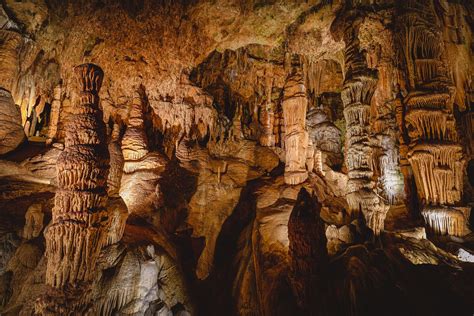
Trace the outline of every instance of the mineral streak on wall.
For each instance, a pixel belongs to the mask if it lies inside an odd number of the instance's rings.
[[[98,94],[103,78],[103,72],[98,66],[91,64],[78,65],[74,70],[78,86],[77,104],[74,108],[74,113],[66,132],[65,139],[65,148],[59,157],[57,163],[57,174],[58,188],[52,213],[52,222],[45,233],[47,266],[46,273],[46,284],[57,289],[76,288],[80,285],[91,281],[94,277],[96,261],[107,234],[108,219],[106,207],[107,197],[107,180],[109,168],[109,156],[105,136],[105,125],[102,119],[102,112],[99,108],[99,99]],[[52,309],[39,305],[39,311],[46,314],[45,309]],[[54,307],[54,297],[51,307],[59,312],[58,306]]]
[[[447,66],[443,58],[444,46],[438,20],[431,2],[410,0],[407,4],[399,20],[401,33],[400,37],[407,66],[409,82],[409,91],[403,102],[406,114],[404,119],[409,140],[407,156],[414,174],[419,198],[423,204],[422,214],[427,224],[435,233],[461,236],[466,233],[466,218],[461,208],[455,208],[461,199],[462,189],[462,180],[464,164],[462,150],[456,130],[456,123],[453,114],[453,106],[455,94],[455,88],[448,74]]]

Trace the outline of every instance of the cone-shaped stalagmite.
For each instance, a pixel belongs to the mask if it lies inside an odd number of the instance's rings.
[[[70,123],[67,128],[65,138],[65,149],[58,158],[57,167],[58,189],[55,196],[55,203],[52,213],[52,222],[45,233],[47,266],[46,273],[46,284],[53,288],[47,297],[39,300],[36,307],[38,314],[55,314],[59,313],[74,314],[85,313],[88,303],[86,292],[87,284],[94,276],[96,261],[107,234],[108,217],[106,208],[107,196],[107,180],[109,168],[109,156],[105,136],[105,125],[102,119],[102,112],[99,107],[98,93],[103,79],[103,72],[97,65],[85,64],[75,68],[75,74],[78,86],[78,100]],[[54,294],[63,293],[60,297]]]

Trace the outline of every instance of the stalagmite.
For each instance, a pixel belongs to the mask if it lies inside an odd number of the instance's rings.
[[[127,128],[122,141],[122,147],[123,155],[125,160],[136,161],[141,160],[148,152],[147,145],[147,140],[144,128],[143,111],[142,99],[139,93],[137,92],[133,99],[128,122]]]
[[[53,94],[53,100],[51,106],[50,124],[48,130],[47,144],[51,144],[57,136],[59,119],[60,117],[61,105],[62,87],[61,85],[57,85],[54,89]]]
[[[128,209],[122,198],[119,194],[124,165],[124,159],[120,144],[120,125],[116,123],[113,127],[112,133],[108,147],[110,158],[110,168],[107,183],[108,195],[109,197],[107,205],[108,214],[110,219],[106,241],[104,246],[112,245],[120,241],[124,233],[126,223],[128,216]]]
[[[45,296],[39,299],[36,306],[37,313],[45,315],[59,313],[85,313],[88,307],[87,287],[94,277],[96,261],[107,236],[108,215],[106,207],[107,197],[107,181],[109,165],[109,157],[105,137],[105,125],[102,119],[102,112],[99,107],[98,93],[102,84],[103,72],[98,66],[91,64],[83,64],[74,69],[78,87],[77,103],[70,123],[67,127],[64,150],[60,155],[57,163],[58,189],[55,196],[55,203],[52,213],[52,222],[45,232],[47,265],[46,272],[46,284],[53,289]],[[60,297],[58,293],[63,293]]]
[[[285,174],[285,183],[295,185],[304,182],[308,176],[308,172],[306,169],[306,161],[307,157],[306,153],[308,146],[308,134],[305,128],[306,122],[307,101],[306,90],[301,74],[296,72],[289,76],[284,88],[284,95],[282,104],[284,125],[285,129],[284,142],[286,155]]]
[[[30,239],[35,238],[39,236],[43,228],[43,224],[44,214],[42,210],[42,204],[34,204],[29,206],[27,211],[25,215],[25,225],[23,231],[22,237],[29,240]]]

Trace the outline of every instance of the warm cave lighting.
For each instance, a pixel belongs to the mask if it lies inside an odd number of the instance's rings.
[[[472,1],[426,0],[310,0],[306,1],[224,0],[22,1],[0,0],[0,315],[157,315],[162,316],[237,315],[241,316],[296,315],[474,315],[474,235],[472,231],[474,198],[474,30]]]

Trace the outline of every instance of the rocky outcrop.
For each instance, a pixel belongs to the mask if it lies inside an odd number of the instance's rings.
[[[21,114],[19,108],[15,104],[10,93],[0,87],[0,155],[7,153],[13,150],[24,140],[25,136],[21,122]]]
[[[105,126],[102,120],[102,113],[98,106],[99,100],[98,94],[103,80],[103,72],[97,65],[85,64],[74,68],[77,84],[77,103],[74,116],[66,134],[64,150],[59,157],[57,165],[59,189],[56,193],[52,222],[45,232],[47,265],[46,274],[46,282],[53,290],[37,302],[37,312],[46,315],[53,313],[84,313],[88,310],[87,284],[94,278],[97,258],[106,239],[109,222],[106,206],[107,196],[107,179],[109,167],[109,157],[105,141]]]

